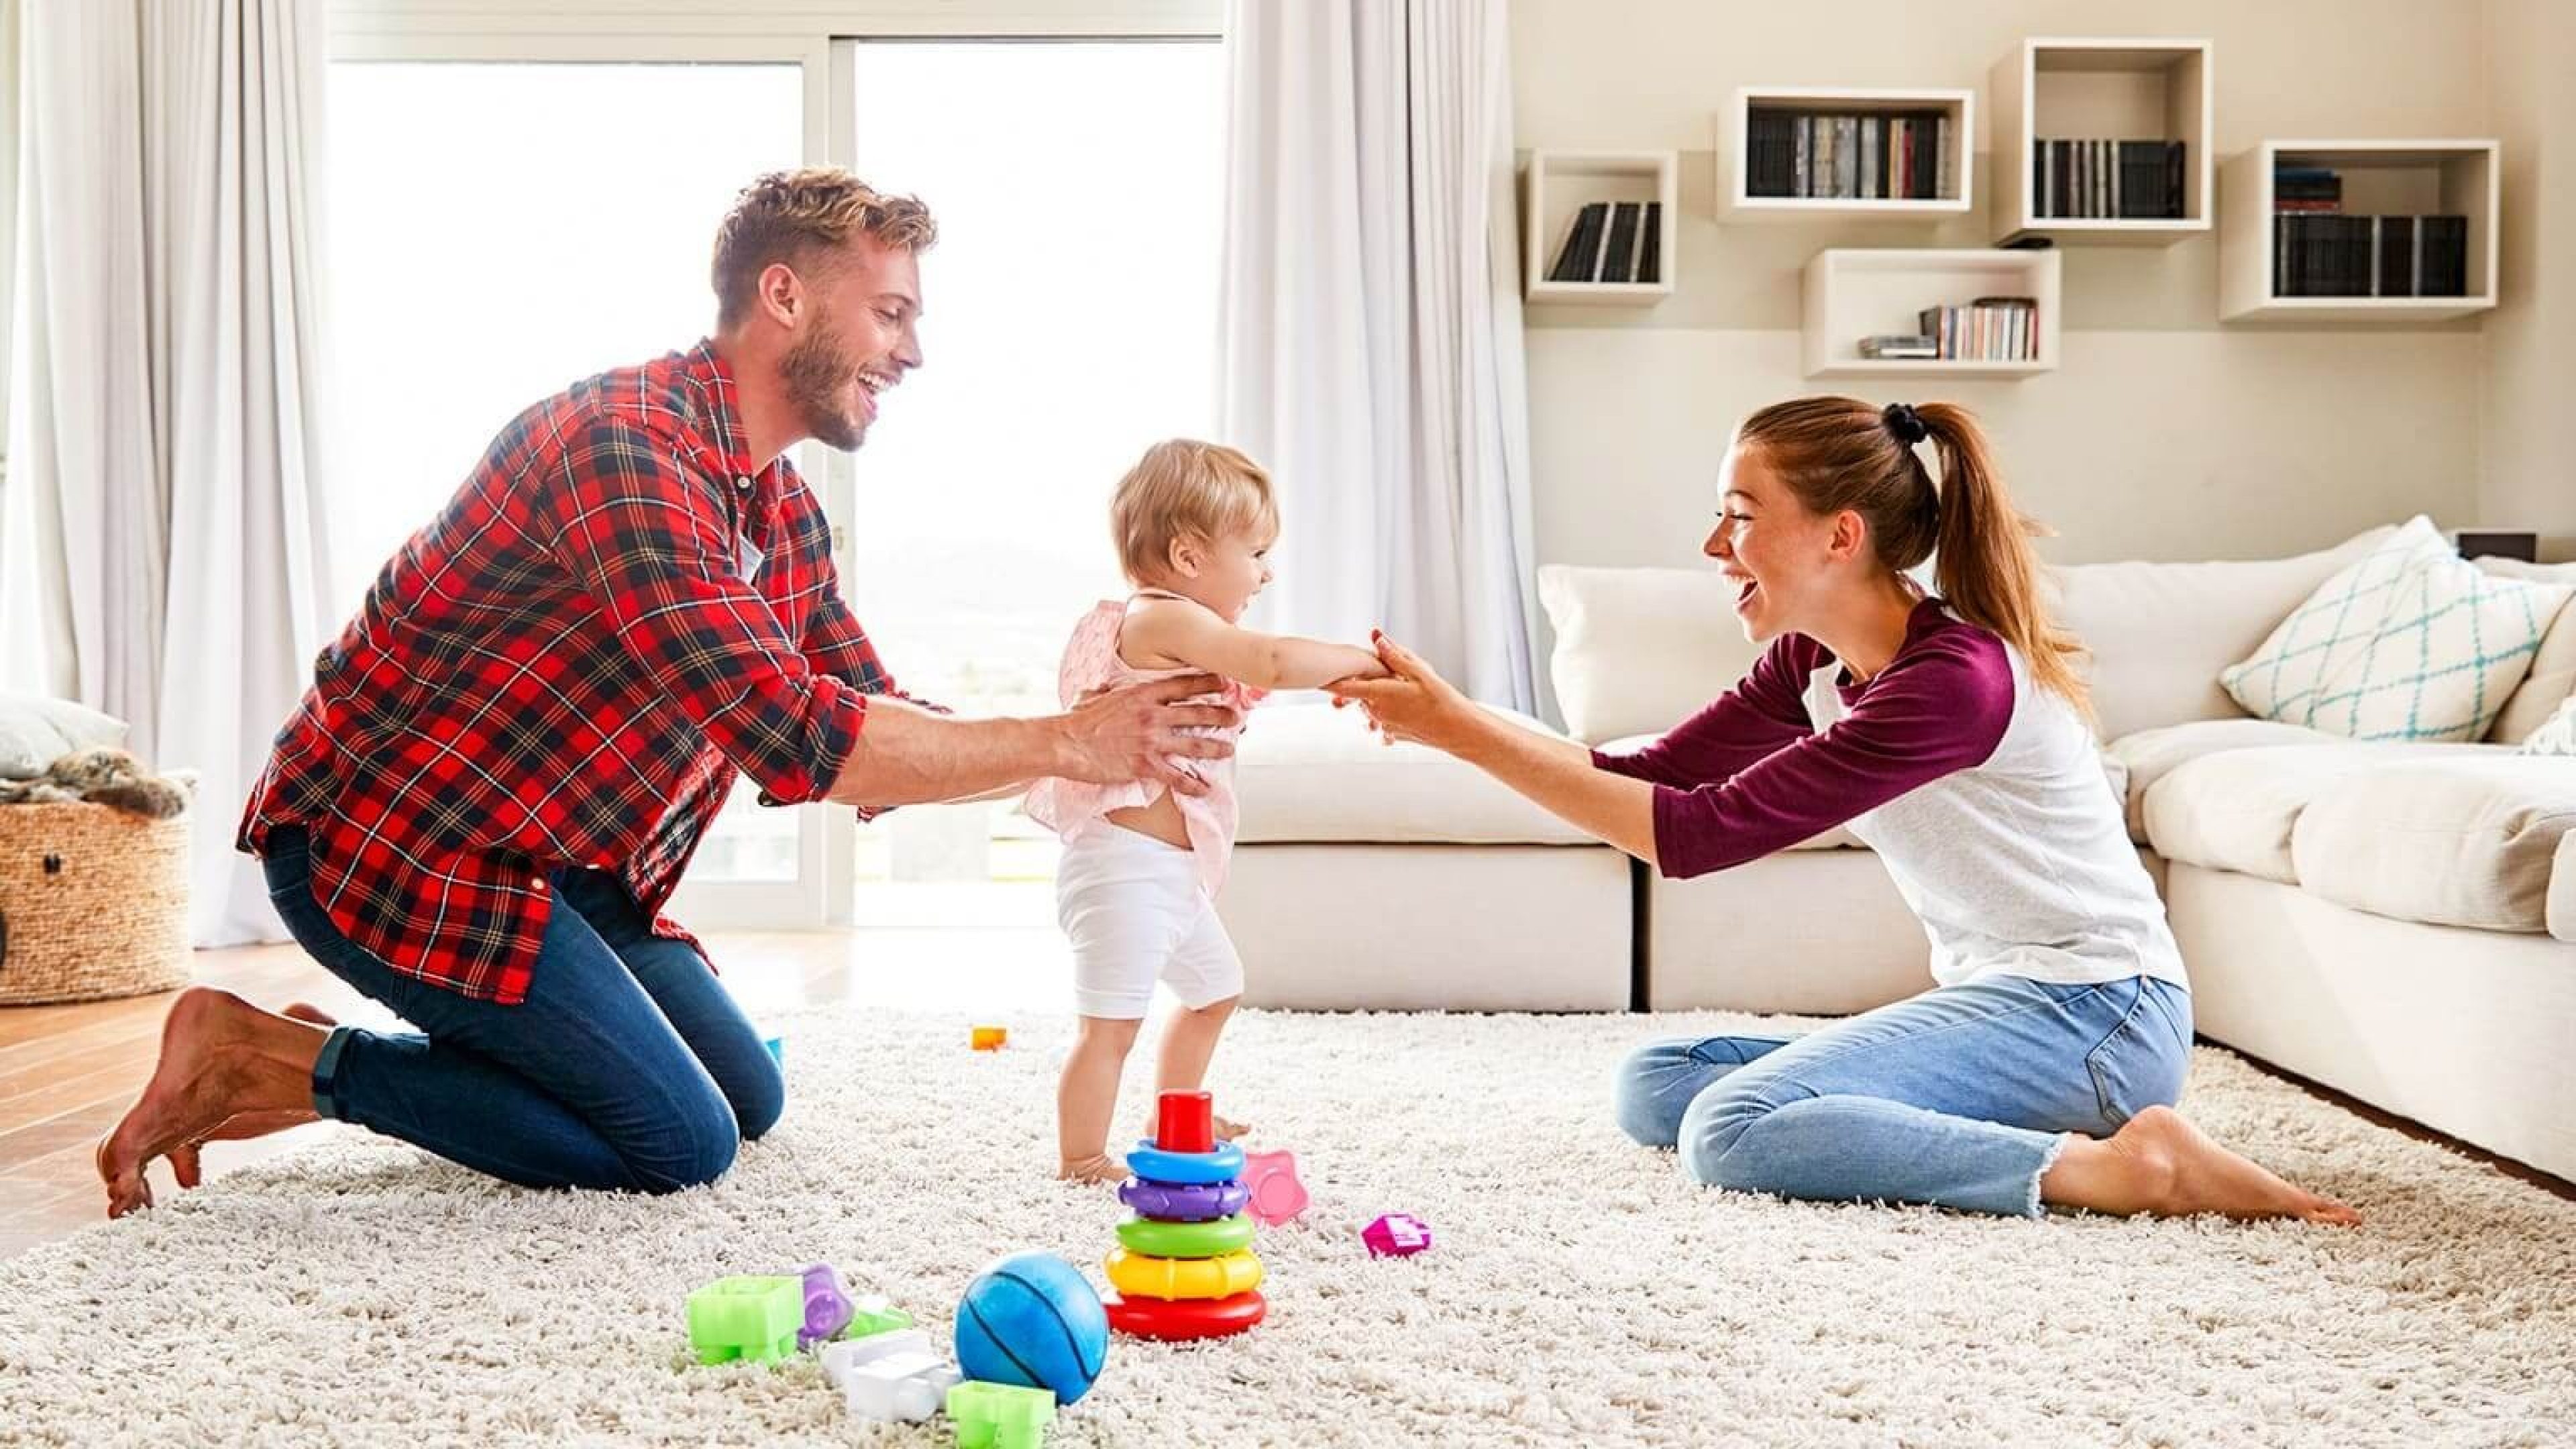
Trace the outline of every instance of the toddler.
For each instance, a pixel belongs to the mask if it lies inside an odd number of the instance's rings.
[[[1170,982],[1182,1005],[1160,1041],[1157,1090],[1198,1089],[1223,1025],[1240,999],[1244,971],[1212,903],[1224,880],[1236,825],[1232,760],[1184,762],[1211,789],[1202,796],[1177,795],[1150,781],[1108,787],[1049,778],[1032,787],[1026,809],[1065,842],[1058,877],[1059,920],[1073,947],[1079,1034],[1062,1072],[1058,1094],[1060,1177],[1083,1182],[1115,1181],[1126,1171],[1109,1152],[1108,1136],[1120,1076],[1158,980]],[[1386,673],[1374,653],[1363,648],[1249,631],[1237,625],[1245,609],[1272,577],[1266,558],[1280,527],[1267,474],[1237,450],[1189,439],[1155,444],[1120,483],[1111,506],[1112,530],[1132,595],[1097,605],[1076,627],[1061,665],[1058,690],[1067,707],[1091,691],[1195,671],[1223,679],[1221,701],[1245,712],[1269,689],[1318,687],[1340,678]],[[1219,1121],[1219,1136],[1237,1136],[1243,1124]]]

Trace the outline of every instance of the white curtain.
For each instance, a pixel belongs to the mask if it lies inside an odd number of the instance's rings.
[[[16,273],[19,114],[23,89],[19,42],[19,0],[0,0],[0,545],[5,545],[11,369],[15,351],[12,320]],[[6,658],[8,643],[0,638],[0,661]],[[0,669],[0,687],[6,686],[5,669]],[[0,554],[0,570],[6,569],[6,554]]]
[[[1265,603],[1279,628],[1354,641],[1381,625],[1478,699],[1532,708],[1533,589],[1526,395],[1515,235],[1508,43],[1504,0],[1229,0],[1227,30],[1231,72],[1228,197],[1222,321],[1221,435],[1272,469],[1284,509],[1280,575]]]
[[[200,945],[277,937],[256,866],[231,849],[238,809],[329,625],[316,480],[321,468],[317,238],[311,189],[320,172],[324,0],[25,0],[24,25],[23,222],[9,559],[11,608],[36,615],[11,636],[41,640],[49,686],[131,722],[136,752],[157,768],[197,771],[192,926]]]

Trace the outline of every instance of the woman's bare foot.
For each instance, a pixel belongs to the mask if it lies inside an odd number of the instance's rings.
[[[138,1099],[96,1149],[95,1160],[107,1194],[109,1217],[119,1217],[153,1202],[145,1171],[152,1159],[206,1138],[236,1115],[278,1113],[310,1108],[310,1071],[324,1036],[311,1025],[261,1011],[229,992],[198,986],[182,992],[165,1019],[160,1056],[154,1074]]]
[[[2358,1226],[2362,1216],[2348,1205],[2304,1191],[2239,1154],[2222,1147],[2171,1108],[2157,1106],[2138,1113],[2108,1139],[2073,1138],[2040,1182],[2043,1201],[2108,1213],[2172,1216],[2213,1213],[2242,1218],[2292,1218],[2331,1225]]]
[[[171,1149],[167,1156],[174,1178],[181,1189],[194,1189],[202,1180],[200,1149],[208,1141],[248,1140],[319,1120],[319,1114],[308,1107],[275,1112],[236,1114],[203,1136]],[[337,1026],[336,1019],[308,1003],[297,1002],[288,1004],[280,1013],[289,1018],[329,1028]]]
[[[1060,1180],[1082,1184],[1100,1184],[1115,1183],[1129,1176],[1126,1164],[1104,1153],[1080,1159],[1066,1159],[1061,1162],[1058,1174]]]

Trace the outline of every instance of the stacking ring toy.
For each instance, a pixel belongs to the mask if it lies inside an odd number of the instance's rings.
[[[1218,1337],[1240,1332],[1260,1322],[1266,1313],[1266,1299],[1256,1291],[1226,1297],[1194,1300],[1126,1299],[1115,1293],[1104,1296],[1103,1305],[1114,1332],[1166,1342]]]
[[[1210,1299],[1229,1297],[1258,1288],[1265,1272],[1257,1256],[1246,1250],[1211,1258],[1179,1259],[1142,1256],[1121,1248],[1112,1250],[1103,1263],[1111,1286],[1127,1298]]]
[[[1248,1214],[1241,1213],[1209,1221],[1164,1221],[1141,1217],[1117,1224],[1119,1243],[1132,1253],[1150,1257],[1183,1259],[1216,1257],[1242,1249],[1252,1243],[1257,1226]]]
[[[1176,1222],[1196,1222],[1226,1217],[1242,1211],[1249,1198],[1249,1188],[1239,1181],[1210,1184],[1180,1184],[1131,1178],[1118,1187],[1119,1200],[1142,1216]]]
[[[1217,1184],[1240,1178],[1245,1161],[1243,1151],[1233,1143],[1220,1141],[1213,1152],[1201,1153],[1170,1152],[1158,1148],[1149,1140],[1141,1140],[1128,1155],[1127,1163],[1132,1173],[1139,1178],[1178,1184]]]

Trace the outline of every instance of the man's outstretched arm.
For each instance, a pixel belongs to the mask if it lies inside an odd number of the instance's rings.
[[[865,724],[825,798],[836,803],[872,808],[963,799],[1049,776],[1102,783],[1151,780],[1184,794],[1204,794],[1207,784],[1175,766],[1175,759],[1210,759],[1231,756],[1232,742],[1184,732],[1239,722],[1230,706],[1183,702],[1221,687],[1213,676],[1192,675],[1134,685],[1089,698],[1064,714],[1032,718],[960,719],[931,712],[888,696],[871,697]]]

